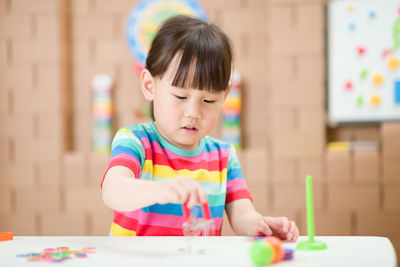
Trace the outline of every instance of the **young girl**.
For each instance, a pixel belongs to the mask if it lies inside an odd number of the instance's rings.
[[[296,241],[299,233],[295,223],[284,217],[264,217],[254,209],[251,196],[243,176],[240,165],[232,145],[207,136],[215,126],[225,99],[229,92],[229,81],[232,64],[232,53],[228,38],[217,26],[187,16],[176,16],[166,21],[153,40],[146,63],[146,67],[141,74],[141,89],[146,99],[153,102],[154,121],[144,124],[138,124],[120,129],[113,140],[111,157],[108,168],[102,182],[103,199],[106,205],[114,210],[114,219],[111,226],[111,235],[183,235],[182,225],[184,221],[182,210],[182,203],[187,203],[188,207],[196,209],[201,204],[208,201],[213,222],[208,235],[220,235],[225,209],[233,230],[238,235],[274,235],[287,240]]]

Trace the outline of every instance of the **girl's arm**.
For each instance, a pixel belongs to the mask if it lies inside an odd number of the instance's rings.
[[[257,212],[249,199],[239,199],[227,204],[226,211],[232,228],[237,235],[255,236],[260,235],[273,235],[285,240],[296,241],[299,235],[299,231],[296,225],[293,221],[289,221],[286,217],[266,217]]]
[[[159,185],[154,182],[136,179],[133,172],[128,168],[121,166],[114,166],[108,170],[103,182],[102,193],[103,201],[109,208],[120,211],[130,211],[155,204],[157,201],[155,194]]]
[[[108,170],[103,182],[102,193],[104,203],[112,209],[120,211],[130,211],[156,204],[177,203],[182,203],[186,202],[189,208],[193,207],[196,203],[202,203],[207,201],[206,193],[199,183],[186,176],[177,176],[171,179],[167,182],[156,182],[136,179],[133,172],[128,168],[121,166],[114,166]]]

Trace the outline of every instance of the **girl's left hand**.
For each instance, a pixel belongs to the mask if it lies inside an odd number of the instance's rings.
[[[294,221],[290,221],[285,217],[262,217],[257,220],[256,224],[257,234],[260,235],[272,235],[277,237],[283,240],[293,241],[293,242],[297,241],[299,235],[299,231]]]

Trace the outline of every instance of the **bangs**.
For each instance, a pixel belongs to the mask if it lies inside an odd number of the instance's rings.
[[[162,78],[175,59],[179,61],[176,68],[174,77],[171,85],[182,88],[190,88],[215,92],[225,91],[227,89],[230,77],[232,65],[232,54],[230,41],[226,35],[222,32],[218,26],[193,18],[182,16],[176,16],[166,21],[157,34],[154,39],[146,61],[146,67],[153,76]]]
[[[219,46],[209,46],[209,42],[206,46],[200,42],[196,42],[188,43],[183,49],[179,63],[172,85],[183,88],[190,88],[215,92],[224,91],[227,89],[230,77],[231,69],[231,62],[227,63],[226,58],[229,57],[225,49],[218,50],[214,48]]]

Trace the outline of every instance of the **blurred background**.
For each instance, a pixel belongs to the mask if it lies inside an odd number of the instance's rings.
[[[241,74],[241,147],[239,155],[247,182],[253,194],[256,208],[265,215],[289,217],[297,222],[302,235],[306,235],[304,179],[307,174],[313,175],[316,235],[376,235],[389,237],[399,252],[400,245],[400,123],[383,121],[375,123],[340,124],[333,126],[328,123],[327,104],[327,72],[328,60],[326,0],[199,0],[210,21],[221,27],[232,40],[235,58],[235,69]],[[145,110],[148,106],[140,92],[138,75],[126,41],[127,17],[138,1],[132,0],[0,0],[0,231],[13,231],[15,235],[107,235],[113,214],[101,201],[100,183],[107,166],[108,154],[93,152],[93,76],[100,73],[112,77],[112,133],[121,127],[148,120]],[[372,145],[358,149],[350,145],[369,141]],[[223,234],[228,235],[233,233],[225,220]],[[212,135],[222,137],[221,122]]]

